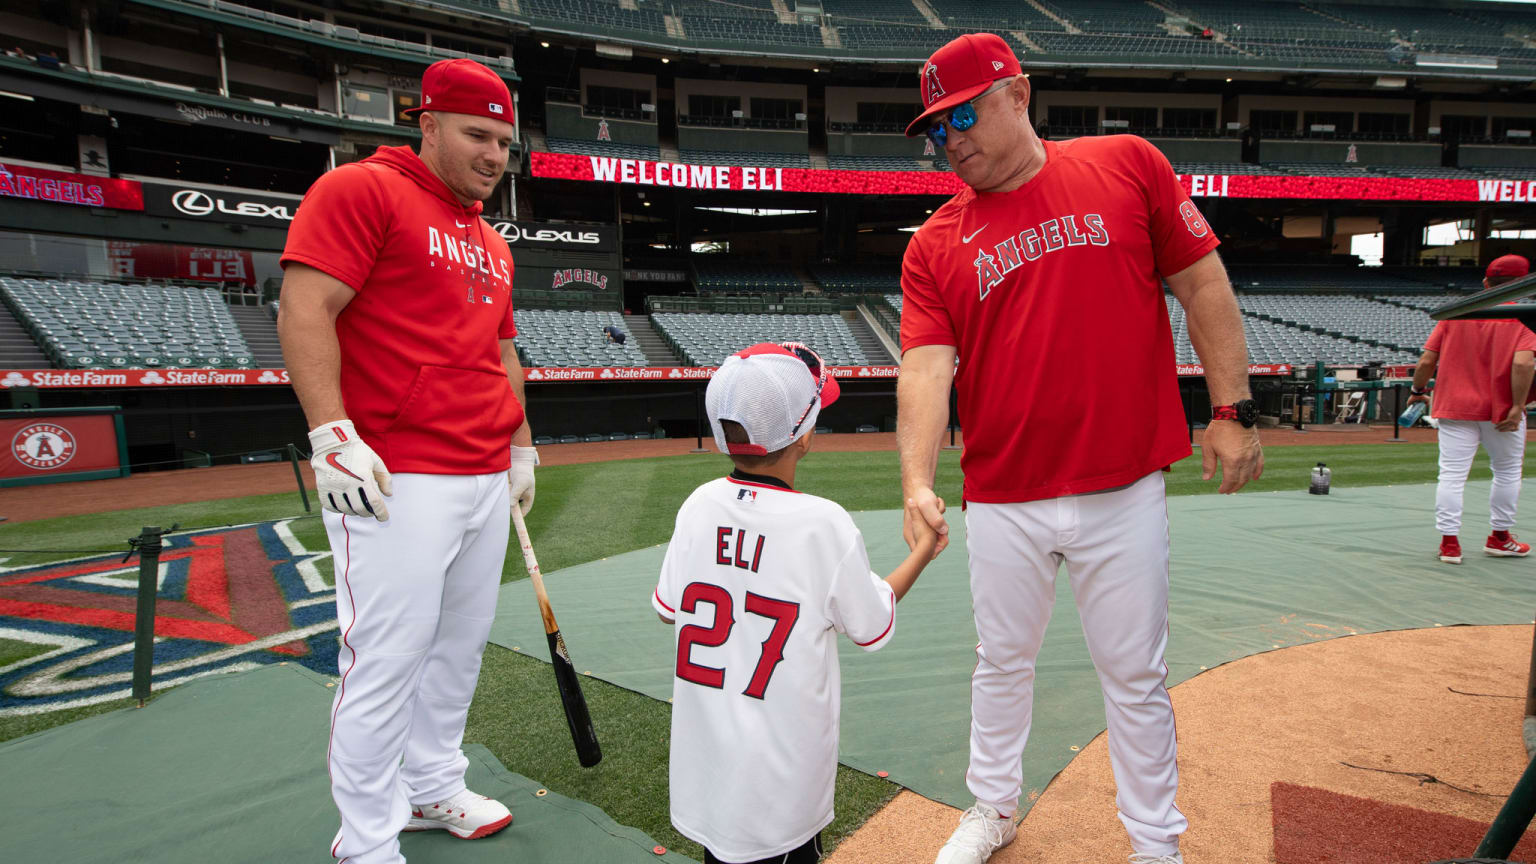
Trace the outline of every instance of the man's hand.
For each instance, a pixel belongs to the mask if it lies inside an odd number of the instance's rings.
[[[1427,403],[1430,401],[1427,394],[1411,394],[1407,401],[1406,405],[1409,406],[1419,402]]]
[[[1504,419],[1495,424],[1495,428],[1499,431],[1513,431],[1519,428],[1521,422],[1525,416],[1525,409],[1523,405],[1516,405],[1511,407],[1509,412]]]
[[[915,550],[929,534],[937,534],[937,541],[930,558],[934,558],[947,547],[949,540],[947,523],[944,518],[945,504],[930,488],[923,487],[916,490],[906,501],[903,520],[903,536],[909,548]]]
[[[311,464],[316,476],[317,491],[324,508],[341,514],[375,518],[382,523],[389,519],[384,497],[392,495],[392,478],[379,456],[361,439],[350,420],[339,420],[324,424],[309,432],[312,453]]]
[[[1215,475],[1219,462],[1222,470],[1222,480],[1218,492],[1225,494],[1236,492],[1250,481],[1261,477],[1263,469],[1263,456],[1257,428],[1243,428],[1241,424],[1228,420],[1214,420],[1206,427],[1202,440],[1203,480],[1211,480]]]
[[[522,514],[526,516],[531,509],[535,495],[534,467],[539,463],[536,448],[512,445],[510,466],[508,472],[508,484],[512,502],[521,509]]]

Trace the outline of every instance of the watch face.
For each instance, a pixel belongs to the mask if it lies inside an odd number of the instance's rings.
[[[1259,409],[1257,402],[1251,398],[1236,403],[1237,420],[1246,428],[1250,428],[1258,421]]]

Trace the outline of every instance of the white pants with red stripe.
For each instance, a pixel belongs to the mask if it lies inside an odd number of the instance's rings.
[[[1508,530],[1515,524],[1526,439],[1526,425],[1523,418],[1517,430],[1498,431],[1491,422],[1442,419],[1438,421],[1439,471],[1436,498],[1436,527],[1441,535],[1458,535],[1460,531],[1465,483],[1480,443],[1488,451],[1493,477],[1490,493],[1490,522],[1493,530]]]
[[[1188,822],[1175,805],[1177,776],[1174,716],[1165,683],[1164,653],[1168,637],[1168,521],[1162,472],[1153,472],[1130,486],[1109,492],[1011,504],[968,504],[965,517],[975,621],[980,640],[972,687],[972,720],[968,785],[978,800],[1006,813],[1015,812],[1022,785],[1021,761],[1030,728],[1036,660],[1053,607],[1057,569],[1065,562],[1088,646],[1103,692],[1119,815],[1136,852],[1160,855],[1174,852]]]
[[[459,748],[495,609],[508,539],[510,511],[506,473],[484,475],[394,474],[389,522],[323,513],[333,553],[341,643],[339,653],[340,678],[333,706],[328,757],[333,797],[341,815],[341,826],[330,852],[350,864],[397,864],[404,861],[396,835],[406,826],[411,805],[434,803],[464,790],[467,760]]]

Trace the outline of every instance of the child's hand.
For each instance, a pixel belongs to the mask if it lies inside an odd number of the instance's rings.
[[[917,532],[916,544],[911,551],[912,556],[921,562],[925,563],[932,560],[947,547],[949,539],[948,535],[930,531]]]

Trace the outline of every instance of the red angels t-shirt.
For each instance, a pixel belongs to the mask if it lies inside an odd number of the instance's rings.
[[[308,191],[290,227],[281,263],[314,266],[358,292],[336,319],[341,354],[340,381],[344,407],[363,439],[378,453],[390,471],[441,474],[485,474],[508,469],[511,434],[523,423],[524,412],[513,394],[497,341],[516,336],[511,299],[514,262],[505,240],[480,218],[480,203],[465,207],[408,147],[392,147],[323,175]]]
[[[936,344],[958,347],[956,381],[965,445],[962,461],[965,500],[986,503],[1020,502],[1097,491],[1126,484],[1191,454],[1175,371],[1175,353],[1161,278],[1180,272],[1217,247],[1219,240],[1180,186],[1168,160],[1144,138],[1122,135],[1044,143],[1047,165],[1029,182],[1013,192],[981,195],[967,188],[936,211],[910,241],[903,263],[902,350]]]
[[[1437,323],[1424,348],[1439,353],[1431,415],[1438,419],[1498,422],[1506,417],[1513,406],[1511,390],[1512,365],[1515,351],[1536,351],[1536,335],[1518,321],[1510,319],[1476,319],[1460,321],[1442,321]]]

